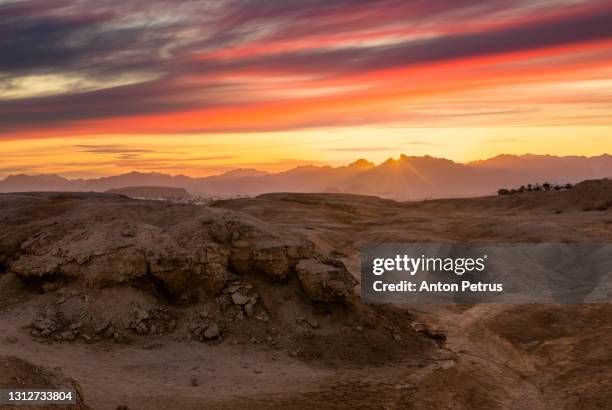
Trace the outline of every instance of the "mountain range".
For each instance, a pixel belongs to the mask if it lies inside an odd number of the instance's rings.
[[[252,169],[238,169],[223,174],[205,177],[174,176],[160,173],[132,172],[115,176],[87,179],[68,179],[58,175],[11,175],[0,182],[0,192],[51,191],[90,191],[101,192],[128,187],[149,186],[183,188],[192,195],[215,196],[255,195],[271,192],[335,192],[374,195],[402,200],[449,197],[468,197],[494,194],[500,187],[516,187],[530,183],[573,183],[588,179],[612,177],[612,156],[607,154],[590,157],[579,156],[523,155],[503,154],[487,159],[462,164],[447,159],[428,156],[407,156],[402,154],[398,159],[391,158],[377,165],[362,158],[346,166],[301,166],[279,173],[269,173]]]

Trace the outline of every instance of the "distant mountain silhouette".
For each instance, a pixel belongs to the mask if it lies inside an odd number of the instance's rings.
[[[104,192],[108,190],[129,187],[165,187],[182,188],[195,195],[213,196],[254,195],[271,192],[333,192],[366,194],[399,199],[414,199],[488,195],[493,194],[501,187],[514,187],[524,184],[540,182],[565,183],[599,178],[612,177],[612,156],[606,154],[595,157],[535,155],[504,155],[464,164],[442,158],[400,155],[399,159],[389,159],[378,165],[362,159],[342,167],[320,166],[301,166],[282,172],[273,174],[251,169],[238,169],[219,175],[197,178],[181,175],[173,176],[165,174],[133,172],[103,178],[70,180],[57,175],[13,175],[0,182],[0,192],[39,191],[89,191]]]
[[[532,154],[514,155],[502,154],[486,160],[472,161],[469,165],[483,169],[502,169],[516,172],[520,172],[533,179],[540,180],[547,180],[550,182],[578,182],[584,180],[612,176],[612,156],[607,154],[592,157],[576,156],[565,156],[561,157],[548,155],[536,155]]]
[[[19,175],[10,175],[0,182],[0,192],[14,192],[37,191],[62,191],[81,190],[84,183],[83,179],[74,180],[70,180],[55,174],[33,175],[17,174]]]
[[[381,164],[355,176],[344,183],[345,192],[351,191],[366,194],[373,194],[385,197],[411,197],[416,198],[466,196],[475,196],[495,192],[499,186],[511,183],[517,174],[502,170],[488,170],[484,171],[446,159],[427,156],[423,157],[412,157],[401,155],[399,159],[389,159]]]

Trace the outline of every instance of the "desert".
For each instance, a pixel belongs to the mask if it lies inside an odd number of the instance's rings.
[[[0,409],[189,410],[405,410],[575,410],[612,408],[612,0],[291,0],[0,0]]]
[[[601,408],[612,399],[609,305],[486,304],[466,305],[368,305],[359,300],[359,246],[364,243],[430,241],[488,241],[525,242],[560,241],[609,242],[612,238],[612,214],[600,204],[612,204],[612,181],[596,180],[578,183],[573,190],[475,198],[403,202],[358,195],[279,193],[213,202],[208,206],[134,199],[113,193],[33,193],[3,194],[0,198],[0,293],[0,336],[3,367],[1,387],[42,372],[49,375],[39,382],[50,386],[64,378],[79,386],[82,408],[312,408],[543,408]]]

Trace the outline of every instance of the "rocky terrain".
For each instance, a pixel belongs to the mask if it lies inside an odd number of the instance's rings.
[[[609,242],[612,238],[612,181],[601,180],[581,183],[575,189],[561,192],[532,192],[514,196],[401,203],[380,198],[340,194],[267,194],[256,198],[219,201],[208,207],[131,199],[119,195],[86,193],[1,194],[0,200],[0,364],[10,370],[0,380],[5,385],[42,374],[44,385],[78,386],[83,405],[98,409],[135,408],[397,408],[601,408],[612,399],[611,308],[607,305],[548,305],[376,306],[363,304],[359,298],[359,247],[365,243],[432,241],[491,242]]]
[[[27,361],[14,356],[0,356],[0,389],[70,389],[76,392],[76,405],[60,405],[38,406],[38,407],[46,410],[57,409],[67,409],[86,410],[91,408],[84,404],[82,390],[79,384],[73,379],[67,377],[62,373],[60,369],[51,369],[35,365]],[[1,408],[6,409],[15,410],[24,406],[10,406],[6,405]]]

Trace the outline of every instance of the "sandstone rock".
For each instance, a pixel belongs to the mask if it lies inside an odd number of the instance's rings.
[[[310,299],[314,301],[325,302],[344,301],[346,297],[351,293],[356,281],[346,269],[341,262],[325,263],[315,259],[307,259],[299,262],[296,268],[297,273],[303,288]]]
[[[266,311],[262,311],[261,313],[256,316],[256,319],[260,321],[267,322],[271,319]]]
[[[149,331],[149,329],[146,324],[141,322],[135,325],[134,330],[135,330],[137,334],[142,335],[147,334]]]
[[[114,326],[108,326],[104,332],[104,337],[109,338],[113,337],[114,333],[115,335],[115,330]]]
[[[137,307],[133,309],[133,314],[135,317],[137,321],[142,321],[146,320],[150,318],[150,313],[148,310],[141,308]]]
[[[32,323],[32,325],[36,330],[43,331],[47,331],[52,332],[56,330],[57,326],[54,320],[50,318],[39,318]]]
[[[255,308],[254,310],[255,303],[254,303],[251,301],[248,302],[248,303],[244,305],[244,310],[247,317],[249,318],[253,317]]]
[[[207,340],[215,339],[220,337],[220,330],[217,324],[212,324],[208,326],[207,326],[203,333],[204,338]]]
[[[308,322],[309,326],[315,329],[319,327],[319,322],[315,319],[308,319],[307,324]]]
[[[422,332],[426,331],[427,328],[425,324],[417,322],[413,322],[412,321],[411,326],[416,332]]]
[[[228,265],[230,250],[205,237],[189,246],[183,245],[184,235],[172,232],[170,227],[163,228],[138,222],[130,223],[128,235],[121,221],[109,222],[110,216],[86,221],[87,215],[80,215],[77,223],[65,220],[48,228],[45,235],[35,235],[24,240],[20,249],[13,256],[11,270],[21,278],[40,277],[81,279],[91,287],[102,287],[152,277],[172,296],[179,297],[185,292],[192,292],[195,284],[212,293],[219,292],[229,278]]]
[[[110,325],[110,321],[105,321],[94,329],[94,333],[97,334],[102,334]]]
[[[226,292],[232,294],[238,291],[242,288],[243,288],[243,285],[239,283],[240,284],[232,284],[228,286],[227,285]]]
[[[76,323],[72,323],[69,327],[69,329],[73,331],[78,329],[82,327],[82,323],[80,322],[74,322]]]
[[[234,292],[231,296],[233,303],[237,305],[244,305],[250,301],[249,297],[239,292]]]
[[[65,341],[74,341],[76,338],[76,336],[74,332],[70,331],[65,331],[60,334],[61,339]]]
[[[176,330],[177,324],[175,320],[173,319],[168,322],[168,329],[170,332],[174,332]]]
[[[253,250],[252,255],[253,265],[257,271],[271,277],[279,279],[285,278],[289,271],[290,267],[289,259],[287,253],[286,246],[271,246],[269,247],[261,247]]]
[[[0,384],[3,388],[22,389],[34,387],[38,389],[49,390],[67,389],[72,390],[76,393],[76,398],[74,395],[75,404],[67,405],[55,405],[51,404],[45,405],[28,406],[23,403],[14,405],[2,405],[2,409],[21,409],[25,408],[54,409],[62,409],[83,410],[91,408],[84,403],[83,391],[80,385],[73,379],[65,375],[58,366],[53,368],[41,366],[35,364],[13,356],[0,355]]]

